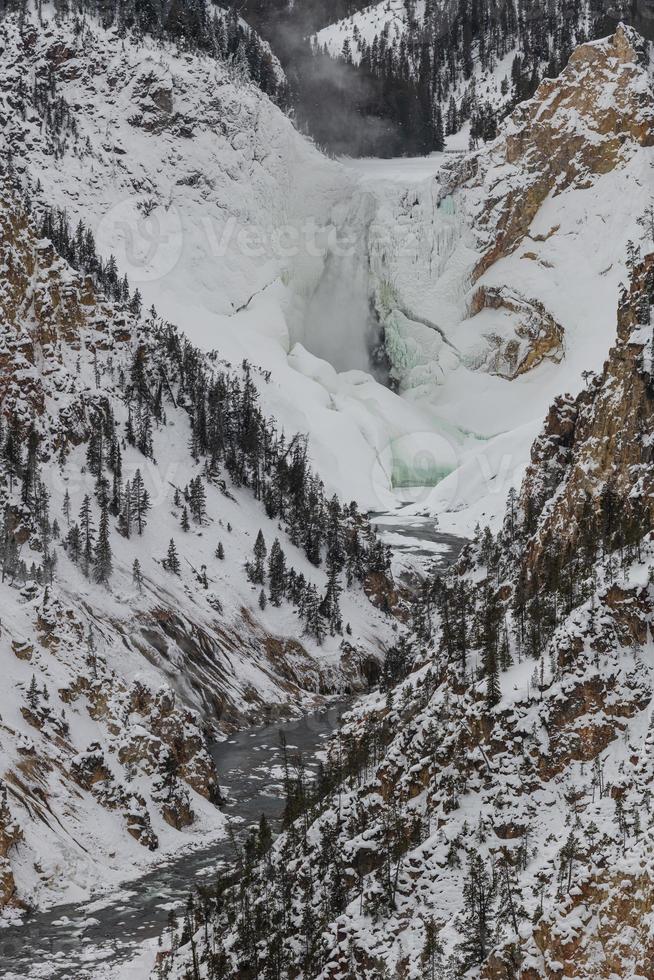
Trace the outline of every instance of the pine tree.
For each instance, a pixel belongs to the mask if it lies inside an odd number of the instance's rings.
[[[174,541],[171,537],[166,557],[163,563],[165,569],[179,576],[181,568]]]
[[[456,133],[459,127],[458,112],[456,102],[453,96],[451,96],[449,101],[447,113],[446,134],[449,135]]]
[[[81,541],[81,532],[78,524],[74,524],[69,530],[66,540],[66,547],[67,553],[74,564],[78,563],[80,559],[82,546]]]
[[[164,792],[167,799],[171,800],[175,794],[177,787],[177,779],[178,765],[174,755],[171,749],[166,747],[160,760],[158,769],[160,777],[158,783],[158,790]]]
[[[129,305],[130,310],[137,319],[140,319],[143,303],[141,294],[137,287],[131,299]]]
[[[136,436],[136,444],[138,449],[146,456],[150,459],[152,458],[152,418],[149,405],[144,405],[139,415]]]
[[[71,512],[71,504],[70,497],[68,489],[66,489],[64,497],[63,506],[63,514],[66,520],[68,526],[70,526]]]
[[[499,669],[496,655],[493,653],[486,658],[486,703],[489,708],[495,707],[499,702],[501,698],[501,688],[499,678]]]
[[[9,486],[10,492],[13,492],[14,480],[20,478],[23,470],[23,451],[22,447],[23,443],[20,423],[14,414],[9,422],[3,448],[3,455],[7,471],[9,475]]]
[[[94,530],[90,498],[88,495],[85,495],[80,512],[79,522],[81,538],[81,545],[82,567],[84,574],[88,577],[93,558],[94,538]]]
[[[385,654],[382,672],[383,684],[384,688],[388,690],[393,687],[408,674],[410,663],[410,655],[409,646],[406,637],[402,636],[398,643],[388,648]]]
[[[316,587],[311,583],[307,587],[305,591],[304,608],[305,632],[314,638],[319,645],[323,642],[325,635],[325,626],[324,621],[320,613],[320,604]]]
[[[33,674],[26,696],[26,700],[29,708],[32,712],[36,712],[39,706],[41,697],[36,680],[35,675]]]
[[[500,860],[498,869],[500,901],[499,915],[511,924],[516,939],[519,935],[519,926],[520,910],[517,900],[517,877],[514,865],[503,856]]]
[[[433,919],[429,919],[424,922],[425,935],[425,939],[422,951],[421,958],[426,970],[425,980],[439,980],[442,969],[442,947],[438,939],[438,929]]]
[[[489,874],[479,853],[474,851],[470,854],[468,871],[463,890],[464,909],[461,925],[464,938],[459,948],[462,958],[464,972],[483,963],[491,949],[495,934],[495,915],[494,906],[496,883]]]
[[[271,548],[268,566],[269,580],[269,597],[272,604],[277,607],[280,606],[285,593],[286,577],[286,565],[285,556],[278,539],[276,538]]]
[[[136,557],[133,562],[132,571],[132,579],[137,588],[140,594],[142,592],[143,582],[143,578],[139,561]]]
[[[121,506],[118,522],[118,529],[120,534],[127,538],[131,536],[132,520],[132,488],[129,480],[127,481],[122,496],[122,508]]]
[[[481,634],[483,663],[486,682],[486,702],[489,708],[492,708],[500,701],[501,691],[499,679],[499,629],[502,611],[497,595],[493,589],[487,586],[484,593],[481,615]],[[481,558],[488,563],[491,559],[487,556]]]
[[[188,515],[188,511],[186,506],[184,506],[182,511],[181,522],[181,527],[184,532],[188,532],[190,529],[190,524]]]
[[[260,529],[257,536],[254,547],[254,555],[255,561],[252,570],[251,579],[256,584],[262,584],[264,581],[264,563],[267,553],[267,549],[262,531]]]
[[[434,128],[434,150],[441,153],[445,147],[445,139],[443,119],[441,106],[439,102],[436,106]]]
[[[560,853],[559,878],[559,890],[560,894],[568,893],[572,886],[572,881],[574,865],[578,855],[578,841],[574,830],[571,830],[565,843]]]
[[[139,469],[137,469],[134,475],[131,486],[131,512],[138,534],[141,536],[146,525],[146,517],[150,507],[149,493],[146,489]]]
[[[339,596],[340,598],[341,589],[338,579],[338,574],[334,565],[329,571],[326,591],[320,605],[320,611],[325,620],[329,625],[331,635],[342,632],[342,623]]]
[[[622,839],[622,844],[623,850],[626,846],[627,835],[628,827],[623,798],[619,795],[615,801],[615,816],[617,827]]]
[[[189,483],[189,503],[193,519],[200,524],[204,522],[206,515],[206,495],[201,477],[199,475]]]
[[[93,629],[91,625],[89,625],[86,644],[87,649],[86,658],[86,664],[90,667],[93,677],[97,679],[97,654],[95,645],[95,641]]]
[[[117,448],[117,453],[114,460],[115,464],[112,468],[113,476],[111,504],[111,512],[114,516],[118,516],[121,511],[121,505],[123,497],[122,486],[122,464],[120,460],[120,451],[116,440],[114,444]]]
[[[97,584],[102,584],[107,583],[112,573],[112,554],[109,535],[109,525],[108,510],[106,502],[102,509],[100,519],[97,542],[95,546],[94,565],[94,578]]]
[[[271,829],[265,813],[262,813],[260,819],[258,833],[257,844],[258,856],[262,857],[269,852],[273,842],[273,837]]]

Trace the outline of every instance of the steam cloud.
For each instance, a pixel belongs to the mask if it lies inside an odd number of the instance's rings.
[[[373,372],[371,353],[378,328],[371,312],[368,289],[368,273],[360,257],[340,258],[332,254],[327,259],[324,273],[308,304],[305,319],[304,345],[314,354],[328,361],[339,371],[355,369]]]

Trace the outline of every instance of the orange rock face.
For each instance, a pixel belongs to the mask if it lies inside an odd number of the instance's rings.
[[[485,158],[484,168],[471,175],[469,166],[454,178],[454,184],[487,182],[489,192],[486,206],[480,218],[480,225],[492,233],[492,241],[476,268],[472,278],[477,279],[498,259],[511,253],[522,241],[545,198],[572,185],[585,186],[593,176],[609,172],[625,161],[634,146],[654,146],[654,95],[648,84],[641,41],[636,33],[621,24],[609,40],[582,45],[574,52],[561,76],[555,80],[545,79],[532,99],[515,110],[492,155]],[[508,194],[493,193],[493,176],[487,171],[499,168],[498,185],[506,178],[501,165],[518,165],[525,179],[508,188]]]

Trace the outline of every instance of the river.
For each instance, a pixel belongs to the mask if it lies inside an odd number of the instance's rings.
[[[389,545],[396,554],[412,555],[419,560],[420,567],[434,573],[441,573],[447,570],[458,557],[468,539],[440,531],[433,518],[418,516],[406,515],[401,511],[394,513],[372,513],[370,518],[384,542]]]
[[[23,925],[0,929],[0,976],[6,980],[92,980],[97,976],[98,964],[110,962],[117,967],[132,957],[139,943],[163,933],[170,908],[181,904],[196,883],[210,880],[217,867],[233,859],[233,849],[229,840],[220,840],[207,846],[185,851],[134,881],[129,881],[117,892],[83,904],[60,905],[31,915]],[[280,731],[286,736],[289,753],[301,752],[309,775],[316,768],[318,753],[351,700],[339,700],[294,720],[245,730],[214,746],[213,754],[227,801],[224,812],[234,822],[237,830],[258,821],[263,811],[275,825],[280,816],[283,803],[280,793],[279,768],[281,761]]]

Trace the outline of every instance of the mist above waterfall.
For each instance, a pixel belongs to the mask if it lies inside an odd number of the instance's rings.
[[[368,271],[358,256],[338,256],[331,254],[327,259],[323,275],[308,303],[305,316],[304,344],[312,353],[328,361],[339,371],[354,369],[369,371],[373,368],[371,352],[378,339],[379,328],[371,309],[368,285]]]
[[[382,349],[382,330],[374,309],[370,276],[370,263],[368,244],[371,224],[375,218],[377,203],[372,195],[365,193],[349,203],[342,213],[335,242],[326,252],[320,277],[305,306],[301,341],[310,352],[328,361],[339,372],[356,369],[370,373],[383,383],[387,383],[388,374]]]

